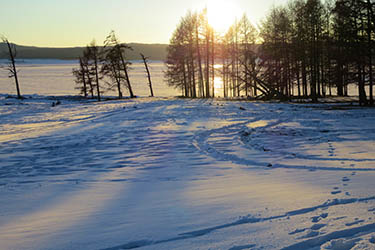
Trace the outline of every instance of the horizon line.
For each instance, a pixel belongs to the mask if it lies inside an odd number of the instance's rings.
[[[85,45],[59,46],[50,46],[36,45],[32,45],[20,44],[16,42],[10,41],[8,41],[12,44],[14,44],[18,46],[29,47],[46,48],[56,49],[73,48],[84,48],[89,45],[89,43]],[[151,45],[169,45],[169,43],[153,43],[135,42],[129,42],[127,43],[122,43],[125,44],[134,44]],[[0,44],[2,44],[5,42],[0,41]],[[97,44],[100,47],[103,45]]]

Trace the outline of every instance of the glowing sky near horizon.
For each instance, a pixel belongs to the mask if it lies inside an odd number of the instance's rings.
[[[168,43],[171,35],[182,16],[189,10],[199,10],[208,5],[212,5],[215,0],[104,0],[18,0],[14,1],[0,0],[1,7],[0,16],[0,35],[4,35],[11,41],[18,44],[26,45],[52,47],[59,47],[82,46],[88,44],[94,37],[98,44],[102,43],[106,36],[111,30],[115,30],[121,41],[128,42],[155,43]],[[255,26],[267,13],[273,5],[285,4],[287,0],[216,0],[219,5],[227,1],[241,14],[246,13]]]

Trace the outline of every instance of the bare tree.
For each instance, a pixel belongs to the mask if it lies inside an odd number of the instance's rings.
[[[116,36],[114,31],[111,31],[109,35],[107,37],[104,43],[106,45],[103,47],[107,49],[107,53],[110,51],[113,56],[112,60],[113,59],[116,63],[115,63],[118,67],[117,71],[121,74],[116,78],[120,79],[121,78],[125,79],[126,83],[126,88],[128,89],[130,96],[130,98],[135,98],[136,96],[134,94],[128,73],[130,68],[131,62],[128,61],[126,57],[126,51],[129,50],[133,50],[132,47],[124,43],[121,43]],[[125,75],[122,77],[122,73]]]
[[[7,38],[6,37],[2,37],[2,41],[7,44],[8,50],[8,55],[9,63],[8,68],[9,74],[9,78],[13,78],[14,76],[16,87],[17,93],[17,97],[18,99],[22,99],[22,97],[20,91],[19,83],[17,73],[16,64],[15,59],[17,55],[17,52],[15,44],[11,44]]]
[[[72,72],[76,79],[75,80],[76,84],[79,85],[75,88],[81,91],[79,92],[84,95],[85,98],[87,98],[88,94],[87,89],[87,85],[86,72],[84,62],[82,57],[79,57],[79,68],[77,69],[73,69],[73,71]]]
[[[122,69],[122,64],[119,51],[115,44],[114,47],[111,41],[111,37],[107,37],[104,43],[104,48],[102,59],[102,66],[101,71],[102,75],[108,76],[112,80],[107,83],[111,86],[108,88],[112,90],[117,88],[119,100],[123,97],[122,89],[122,85],[125,83],[126,77]]]
[[[140,54],[141,56],[145,66],[148,78],[149,86],[151,94],[151,97],[155,97],[154,96],[152,85],[151,76],[148,65],[148,57],[145,57],[141,52]]]
[[[99,83],[100,78],[99,75],[99,67],[100,53],[99,48],[96,44],[96,43],[94,39],[86,48],[84,52],[84,57],[88,58],[87,59],[88,65],[88,73],[89,75],[93,75],[95,79],[95,84],[97,93],[97,97],[98,101],[101,101],[101,87]]]

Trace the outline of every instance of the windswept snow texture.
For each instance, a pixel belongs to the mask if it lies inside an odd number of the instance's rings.
[[[0,249],[101,249],[114,250],[139,248],[146,249],[375,249],[375,110],[332,104],[317,105],[268,103],[226,102],[218,100],[158,99],[145,98],[100,103],[61,98],[61,104],[52,108],[52,98],[37,96],[22,101],[0,97]]]

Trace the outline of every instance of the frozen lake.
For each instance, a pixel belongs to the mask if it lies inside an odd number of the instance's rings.
[[[74,60],[37,59],[28,60],[21,60],[18,64],[21,94],[25,95],[36,94],[48,96],[78,95],[78,90],[75,89],[76,85],[72,72],[72,68],[78,68],[78,62]],[[164,71],[167,69],[162,61],[150,61],[150,68],[155,96],[162,97],[171,97],[181,95],[181,90],[177,90],[172,87],[168,86],[164,78]],[[130,78],[135,95],[142,97],[146,97],[150,95],[147,77],[143,62],[139,61],[133,61],[130,73]],[[0,94],[16,94],[16,91],[13,79],[8,78],[8,73],[5,67],[0,70]],[[215,97],[223,97],[223,82],[220,71],[221,65],[217,65],[217,71],[215,77]],[[349,87],[348,96],[358,96],[357,86],[352,84]],[[117,96],[117,91],[105,91],[104,96]],[[7,60],[0,60],[0,65],[6,66]],[[334,87],[331,94],[336,95],[336,90]],[[125,91],[124,94],[126,96],[130,94]],[[106,85],[102,79],[102,86]],[[297,95],[297,88],[295,88],[295,95]],[[365,90],[369,93],[368,86]]]
[[[32,60],[23,60],[18,64],[21,93],[27,95],[31,94],[48,95],[77,95],[78,93],[72,72],[72,69],[78,67],[78,62],[74,60],[64,60],[34,59]],[[154,61],[150,63],[154,92],[156,96],[165,97],[180,95],[180,92],[171,87],[168,86],[164,80],[163,72],[165,68],[164,63],[160,61]],[[150,96],[147,77],[143,63],[138,61],[134,61],[131,67],[130,78],[134,91],[137,96]],[[4,69],[0,69],[0,93],[5,94],[16,94],[16,92],[13,79],[8,78],[8,72]],[[117,95],[117,93],[112,91],[107,91],[104,95]],[[7,62],[0,59],[0,64],[3,65]],[[125,91],[125,95],[129,94]]]

